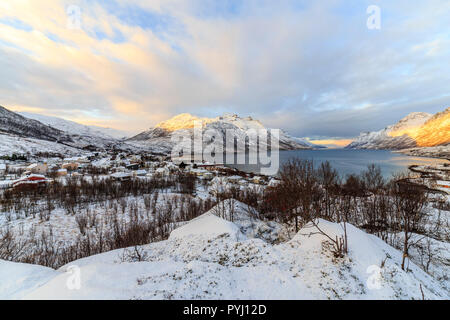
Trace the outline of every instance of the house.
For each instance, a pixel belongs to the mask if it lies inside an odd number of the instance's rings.
[[[67,169],[61,169],[57,170],[57,176],[67,176],[68,172]]]
[[[78,169],[79,168],[79,164],[75,162],[73,162],[69,163],[71,162],[63,164],[61,168],[64,169],[66,169],[68,171],[73,171]]]
[[[126,168],[129,170],[133,170],[134,171],[139,170],[139,164],[137,163],[132,163],[127,165],[126,164]]]
[[[34,163],[26,167],[26,171],[29,171],[34,174],[38,174],[42,175],[46,174],[48,170],[48,166],[47,163]]]
[[[254,176],[252,182],[253,180],[253,183],[257,184],[261,184],[262,182],[262,177],[260,176]]]
[[[211,172],[205,172],[202,177],[202,178],[206,180],[210,180],[214,178],[214,174]]]
[[[159,168],[155,170],[155,174],[162,176],[166,176],[170,174],[170,170],[168,168],[164,167],[163,168]]]
[[[42,185],[43,185],[48,182],[48,181],[46,177],[42,175],[33,174],[26,177],[20,179],[13,182],[12,185],[14,188],[25,187],[36,187]]]
[[[281,181],[277,179],[273,178],[269,181],[268,186],[271,187],[275,187],[281,183]]]
[[[200,177],[204,176],[204,175],[209,173],[209,171],[202,169],[194,169],[190,172],[193,174],[194,174],[198,177]]]
[[[145,170],[137,170],[133,172],[133,176],[142,177],[146,176],[147,175],[147,171]]]
[[[111,177],[118,181],[126,181],[130,180],[132,176],[131,173],[125,172],[117,172],[112,174],[111,173]]]
[[[439,187],[443,188],[447,188],[450,189],[450,181],[436,181],[436,185]]]
[[[2,163],[0,163],[0,176],[2,176],[6,174],[6,164]]]
[[[231,183],[237,184],[242,178],[243,177],[235,175],[233,176],[226,177],[227,180]]]
[[[439,180],[437,181],[436,182],[436,187],[441,190],[446,192],[446,193],[450,194],[450,181],[445,181]]]
[[[242,179],[238,181],[238,184],[242,186],[246,186],[250,183],[246,180],[244,179]]]

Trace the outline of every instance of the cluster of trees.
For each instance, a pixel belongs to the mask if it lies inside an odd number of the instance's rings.
[[[13,154],[12,155],[8,155],[0,156],[0,160],[17,161],[27,161],[27,157],[25,155],[21,155]]]
[[[48,267],[57,268],[72,261],[85,257],[117,249],[141,245],[166,239],[179,222],[191,220],[209,210],[215,205],[214,201],[208,198],[204,200],[195,198],[187,194],[166,196],[160,189],[152,188],[146,183],[140,184],[132,181],[121,184],[124,193],[111,195],[105,198],[103,191],[96,193],[89,187],[78,181],[76,195],[67,193],[66,198],[62,199],[62,191],[56,195],[50,192],[52,199],[49,203],[50,208],[45,201],[37,216],[44,220],[49,219],[52,211],[57,205],[66,206],[66,213],[73,216],[79,230],[79,235],[74,239],[58,239],[52,229],[40,230],[33,228],[28,231],[17,230],[13,231],[9,228],[0,228],[0,259],[19,262],[43,265]],[[58,187],[67,192],[74,192],[74,181],[70,181],[67,185]],[[110,191],[101,181],[95,181],[92,186]],[[102,181],[106,183],[113,181]],[[36,194],[25,194],[28,196]]]
[[[429,201],[429,195],[427,189],[416,185],[407,183],[404,176],[395,176],[391,181],[385,181],[378,166],[369,165],[367,170],[358,175],[352,174],[343,179],[338,174],[328,162],[321,163],[316,170],[312,161],[295,159],[282,166],[280,173],[281,182],[276,186],[268,189],[264,196],[261,207],[261,212],[275,213],[278,219],[286,221],[294,221],[296,231],[307,223],[312,223],[321,232],[316,220],[320,218],[343,224],[344,236],[340,239],[330,239],[335,246],[336,253],[341,255],[346,253],[348,249],[348,243],[346,233],[346,223],[350,223],[380,237],[386,241],[393,243],[396,233],[403,232],[403,255],[402,268],[404,268],[410,245],[410,240],[413,233],[424,233],[427,215],[425,209]]]
[[[426,208],[430,201],[428,189],[408,182],[407,175],[397,175],[388,181],[383,178],[380,167],[371,164],[365,171],[358,175],[352,174],[342,179],[329,162],[323,162],[316,168],[312,161],[297,159],[293,159],[281,167],[279,174],[280,183],[275,186],[266,188],[264,193],[257,189],[233,190],[216,196],[218,200],[233,198],[245,203],[254,208],[268,219],[274,219],[280,222],[292,225],[296,232],[308,223],[313,225],[317,231],[327,237],[333,245],[335,256],[344,256],[348,251],[347,222],[378,236],[391,245],[403,250],[404,256],[401,266],[404,268],[411,244],[411,238],[414,233],[423,234],[427,232],[426,227],[427,219]],[[343,236],[339,238],[331,238],[321,230],[318,222],[319,218],[342,224]],[[402,238],[402,244],[397,240]],[[402,233],[402,237],[397,236]]]
[[[79,207],[90,203],[111,200],[118,200],[128,196],[132,196],[136,197],[154,193],[158,191],[166,192],[170,190],[180,193],[191,195],[195,193],[195,177],[186,173],[173,174],[169,177],[154,177],[150,179],[131,179],[128,181],[119,182],[111,178],[100,177],[93,175],[90,180],[80,177],[69,177],[63,182],[55,181],[39,188],[35,187],[10,189],[4,191],[0,198],[0,212],[11,218],[15,215],[18,218],[38,215],[46,220],[48,220],[52,210],[58,207],[64,208],[69,214],[74,214]]]

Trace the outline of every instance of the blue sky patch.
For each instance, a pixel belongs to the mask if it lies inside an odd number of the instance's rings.
[[[6,25],[10,26],[16,29],[25,31],[30,32],[34,29],[31,26],[24,22],[16,18],[11,18],[7,17],[5,18],[0,18],[0,23]]]

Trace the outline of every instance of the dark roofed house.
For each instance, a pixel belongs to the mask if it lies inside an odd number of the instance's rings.
[[[137,163],[133,163],[128,165],[125,167],[129,170],[134,170],[132,171],[139,170],[139,164]]]

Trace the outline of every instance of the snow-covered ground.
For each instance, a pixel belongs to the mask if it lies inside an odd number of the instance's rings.
[[[291,239],[284,239],[282,235],[286,233],[281,225],[260,220],[257,212],[243,204],[228,199],[201,216],[175,229],[167,240],[139,247],[117,250],[75,261],[56,270],[38,266],[0,261],[0,298],[9,299],[422,299],[422,290],[425,299],[449,299],[449,293],[443,286],[411,261],[407,272],[400,268],[402,254],[378,238],[348,224],[349,254],[344,258],[337,258],[333,255],[327,238],[310,225],[305,226]],[[319,227],[332,238],[342,235],[342,225],[320,220]]]

